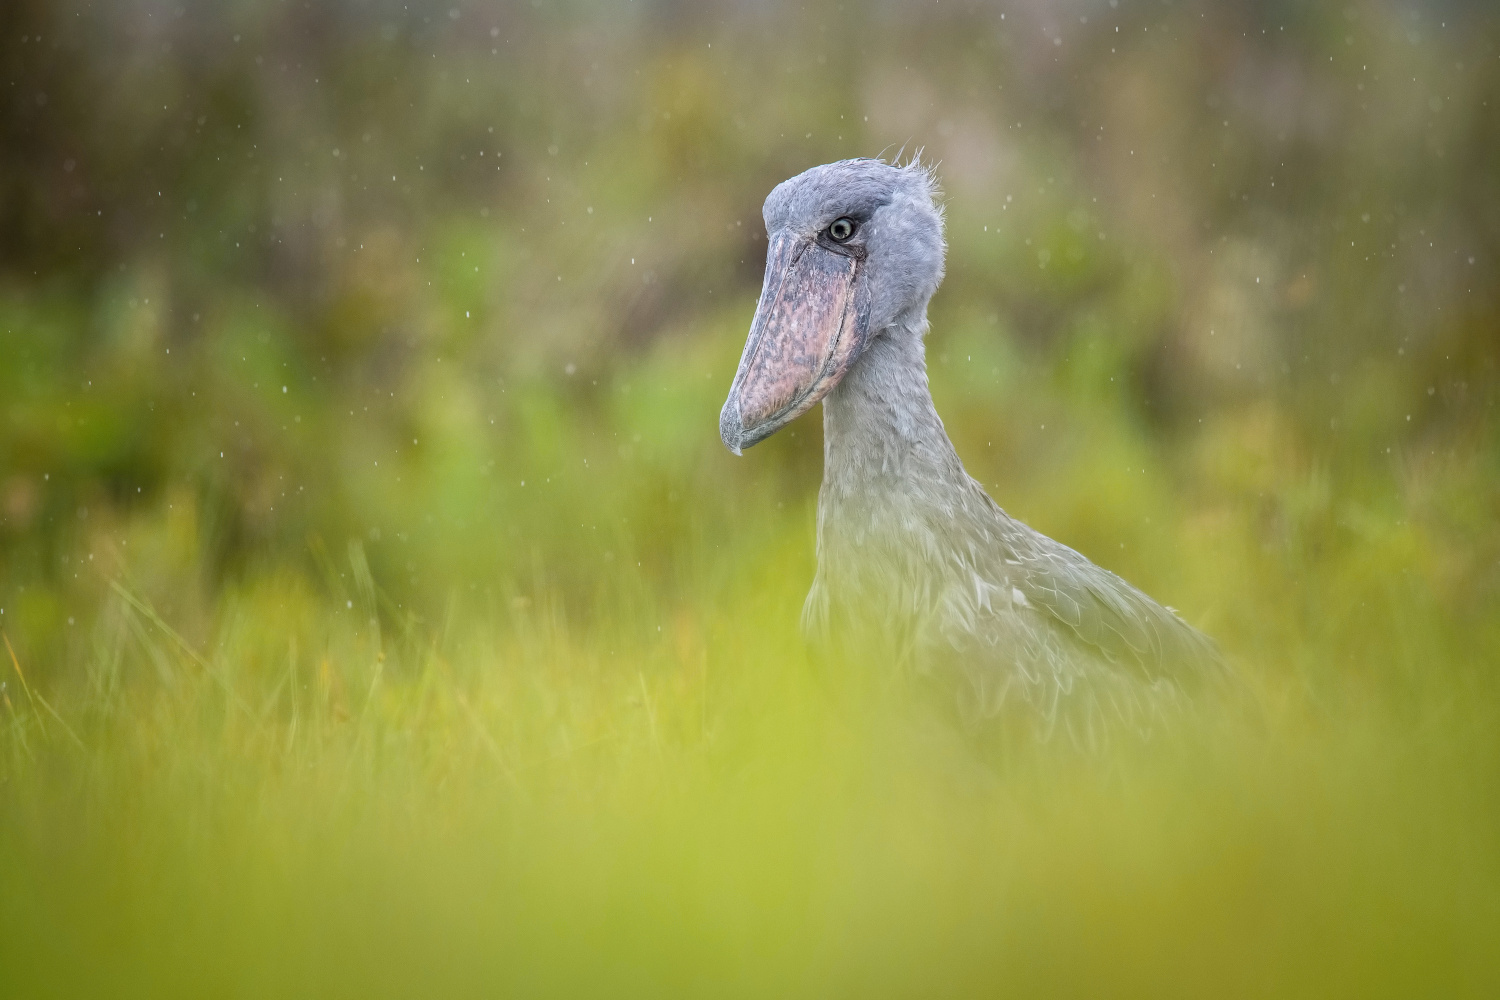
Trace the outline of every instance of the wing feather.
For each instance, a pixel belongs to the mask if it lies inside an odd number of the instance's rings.
[[[1161,677],[1175,678],[1219,664],[1219,656],[1212,641],[1122,578],[1092,562],[1074,550],[1009,517],[976,483],[974,491],[984,498],[987,513],[999,522],[999,530],[988,529],[985,533],[999,536],[1000,546],[990,546],[989,569],[984,575],[1008,580],[1035,607],[1049,614],[1110,663],[1129,670],[1148,682]]]

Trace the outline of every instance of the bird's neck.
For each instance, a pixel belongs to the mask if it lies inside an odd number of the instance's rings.
[[[824,634],[837,623],[862,623],[856,630],[903,643],[906,626],[927,612],[950,562],[943,555],[951,543],[955,513],[972,506],[974,485],[965,472],[933,404],[927,377],[922,336],[925,320],[885,331],[872,338],[862,355],[824,400],[825,469],[818,507],[818,572],[804,609],[803,624],[810,634]]]
[[[928,383],[922,334],[926,319],[922,318],[907,326],[899,326],[874,335],[860,358],[824,401],[825,469],[819,509],[825,514],[863,509],[887,499],[898,502],[922,499],[943,507],[946,494],[961,490],[968,479],[934,406]]]

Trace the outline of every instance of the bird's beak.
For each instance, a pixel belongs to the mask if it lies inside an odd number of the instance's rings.
[[[868,334],[870,294],[863,277],[864,256],[831,250],[812,240],[781,231],[769,243],[763,289],[738,369],[720,418],[721,439],[735,455],[767,437],[820,401],[841,379],[862,350]]]

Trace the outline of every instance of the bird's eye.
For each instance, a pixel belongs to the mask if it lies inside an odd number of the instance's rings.
[[[829,227],[828,234],[831,239],[838,243],[845,243],[852,237],[855,231],[855,224],[853,220],[847,217],[841,217],[833,222]]]

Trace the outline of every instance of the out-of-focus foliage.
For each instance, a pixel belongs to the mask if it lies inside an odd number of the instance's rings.
[[[1500,978],[1500,686],[1500,19],[1487,3],[1032,1],[943,4],[212,2],[7,0],[0,16],[0,873],[0,993],[528,993],[895,994],[1492,995]],[[820,161],[922,149],[946,185],[949,275],[933,304],[929,357],[936,401],[969,469],[1010,511],[1140,584],[1216,636],[1265,704],[1258,725],[1206,711],[1178,737],[1084,763],[1051,746],[991,762],[888,690],[879,664],[809,663],[794,624],[812,568],[812,511],[822,462],[816,413],[738,460],[719,446],[715,423],[760,285],[760,201],[775,182]]]

